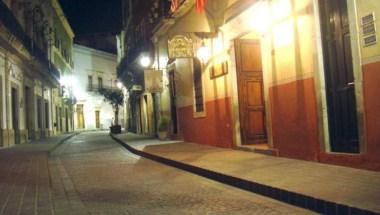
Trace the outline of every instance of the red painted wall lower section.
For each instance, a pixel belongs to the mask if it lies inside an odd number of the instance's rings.
[[[324,153],[320,155],[320,160],[323,162],[366,169],[380,171],[380,101],[379,97],[380,69],[380,62],[376,62],[363,66],[363,87],[364,107],[365,129],[364,134],[366,139],[365,141],[366,151],[359,155],[348,155],[330,154]]]
[[[314,82],[314,78],[308,78],[310,79],[299,80],[289,83],[272,87],[269,89],[269,93],[273,141],[274,148],[278,149],[280,157],[281,156],[306,160],[318,160],[319,146],[317,109]]]
[[[363,83],[365,115],[366,128],[367,146],[367,154],[365,159],[367,164],[369,163],[368,167],[372,169],[380,170],[380,101],[379,97],[380,69],[380,61],[375,63],[369,64],[363,66]]]
[[[193,117],[193,106],[189,106],[178,108],[179,125],[180,131],[185,141],[187,141],[202,144],[228,148],[232,147],[233,140],[232,136],[230,98],[225,98],[206,102],[206,117],[196,118]]]
[[[380,62],[363,66],[363,87],[365,128],[365,146],[366,150],[360,154],[328,153],[320,150],[317,112],[317,108],[314,84],[313,78],[301,80],[286,84],[276,86],[269,89],[269,94],[272,119],[272,124],[273,142],[274,148],[278,149],[280,156],[308,160],[312,160],[332,164],[372,170],[380,171],[380,101],[379,97],[380,69]]]
[[[272,87],[269,90],[269,98],[272,126],[273,147],[278,150],[280,156],[306,160],[317,161],[332,164],[372,170],[380,171],[380,101],[379,97],[380,69],[380,62],[369,64],[363,67],[363,86],[365,127],[366,151],[361,154],[349,154],[327,153],[321,150],[321,144],[319,138],[318,121],[317,106],[315,90],[314,79],[310,78]],[[232,147],[233,139],[231,108],[230,97],[217,100],[206,102],[207,117],[193,118],[193,106],[182,107],[178,109],[179,127],[184,140],[201,144],[209,145],[228,148]]]

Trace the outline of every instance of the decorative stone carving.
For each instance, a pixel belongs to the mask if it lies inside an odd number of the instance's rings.
[[[187,37],[183,35],[177,35],[172,38],[173,39],[168,40],[168,52],[169,58],[193,58],[194,54],[193,46],[193,42],[192,39]]]

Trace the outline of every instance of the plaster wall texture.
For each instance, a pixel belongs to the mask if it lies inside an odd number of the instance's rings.
[[[73,91],[77,100],[77,104],[83,104],[83,109],[85,129],[88,130],[97,129],[96,124],[95,111],[100,111],[100,125],[99,129],[108,129],[111,125],[114,117],[114,113],[111,105],[104,101],[104,97],[95,91],[99,88],[98,78],[102,78],[102,86],[105,88],[116,88],[116,68],[117,62],[116,55],[78,45],[74,45],[74,59],[75,67],[73,75]],[[119,123],[123,121],[123,108],[119,107]],[[75,111],[74,121],[75,129],[78,129],[78,115]],[[88,90],[89,85],[88,77],[92,75],[92,83],[93,91]]]

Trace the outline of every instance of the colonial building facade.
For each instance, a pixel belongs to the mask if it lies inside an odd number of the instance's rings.
[[[72,99],[68,94],[63,100],[63,91],[60,85],[60,77],[71,72],[72,65],[71,52],[72,40],[74,35],[64,16],[57,1],[55,0],[42,2],[31,1],[5,0],[0,2],[0,95],[1,147],[7,147],[17,144],[27,143],[29,140],[42,138],[72,130],[72,115],[71,111]],[[58,37],[65,38],[61,46],[54,48]],[[59,66],[57,60],[63,60],[69,69]],[[58,26],[62,27],[59,31],[55,31]],[[58,52],[59,57],[55,56]]]
[[[336,1],[318,0],[274,0],[270,1],[242,0],[209,0],[204,8],[196,7],[197,1],[173,1],[172,12],[162,13],[158,20],[145,21],[149,25],[129,19],[128,26],[132,29],[146,29],[142,35],[149,35],[146,44],[152,43],[153,48],[145,48],[140,44],[138,48],[123,50],[126,56],[119,66],[119,74],[130,89],[130,95],[136,94],[129,104],[133,107],[131,117],[136,124],[150,121],[157,122],[157,118],[164,116],[171,118],[171,133],[176,137],[196,143],[231,148],[241,147],[280,156],[374,170],[380,170],[380,105],[375,84],[380,82],[380,51],[377,15],[380,11],[376,0],[340,0]],[[147,53],[152,59],[149,69],[163,72],[163,90],[158,94],[143,88],[133,88],[138,82],[135,61]],[[141,95],[153,96],[151,112],[142,109]],[[128,32],[121,41],[135,41]],[[137,5],[130,1],[130,7]]]
[[[118,84],[116,74],[117,59],[116,55],[79,45],[74,45],[74,57],[75,67],[72,82],[74,94],[76,98],[75,113],[74,118],[75,130],[95,130],[108,129],[113,124],[114,116],[114,111],[112,107],[98,91],[103,88],[110,89],[118,89]],[[123,111],[119,111],[119,119],[123,120]]]

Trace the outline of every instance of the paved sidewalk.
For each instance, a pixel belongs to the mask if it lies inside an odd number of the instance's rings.
[[[295,205],[326,214],[373,214],[380,213],[380,173],[376,172],[298,160],[269,156],[261,154],[207,146],[184,142],[172,141],[162,141],[134,134],[128,133],[113,136],[121,143],[133,152],[142,156],[204,176],[219,181]]]
[[[110,138],[107,132],[84,132],[67,141],[56,150],[50,158],[54,158],[51,164],[56,171],[52,171],[53,197],[55,215],[89,214],[96,215],[117,215],[121,214],[128,215],[253,215],[266,215],[289,214],[293,215],[316,214],[309,211],[238,189],[165,165],[134,155]]]
[[[64,135],[53,137],[27,144],[16,145],[13,147],[0,150],[0,170],[1,174],[0,181],[0,214],[54,214],[49,168],[48,161],[49,152],[53,150],[62,142],[73,134]]]

